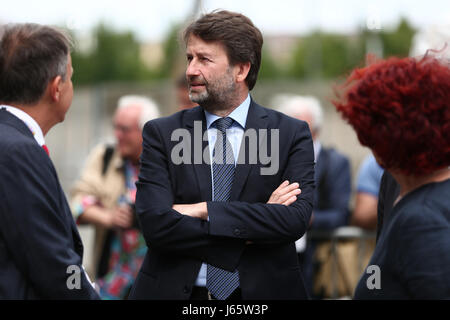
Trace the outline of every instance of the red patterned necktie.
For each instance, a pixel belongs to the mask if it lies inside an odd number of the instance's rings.
[[[47,146],[45,144],[43,145],[42,146],[43,150],[44,149],[48,156],[51,156],[49,154],[49,150]]]

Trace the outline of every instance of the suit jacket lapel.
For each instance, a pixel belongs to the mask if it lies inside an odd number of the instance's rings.
[[[315,179],[317,183],[320,179],[321,178],[324,167],[324,161],[323,161],[326,155],[324,154],[328,151],[322,147],[319,154],[319,155],[315,164]]]
[[[250,171],[255,165],[250,163],[249,156],[256,157],[257,159],[257,155],[250,155],[249,152],[250,151],[249,144],[245,139],[245,133],[250,129],[255,130],[257,138],[258,147],[257,151],[259,152],[259,149],[262,143],[266,143],[268,123],[266,111],[262,107],[255,103],[252,98],[247,116],[246,125],[244,132],[243,140],[242,140],[238,157],[238,162],[236,166],[235,177],[231,193],[231,200],[238,200],[239,196],[245,185]],[[267,129],[261,131],[259,129]]]
[[[34,140],[34,137],[31,131],[23,121],[8,111],[4,108],[3,108],[1,109],[0,110],[0,122],[7,124],[15,128],[21,132],[26,136]]]
[[[189,131],[191,139],[191,160],[197,180],[201,197],[201,201],[212,201],[211,171],[210,165],[203,160],[204,151],[209,158],[208,140],[204,141],[203,137],[206,131],[206,120],[203,109],[198,106],[186,112],[184,119],[184,127]],[[200,139],[202,139],[201,144],[201,151],[198,147],[200,144]],[[201,131],[200,128],[200,123],[201,125]]]
[[[58,214],[64,215],[71,227],[74,245],[77,251],[82,258],[83,254],[83,248],[82,241],[75,223],[66,200],[63,190],[59,182],[56,171],[49,157],[45,156],[45,159],[50,162],[52,174],[57,184],[57,187],[60,191],[63,198],[63,203],[64,209],[62,212],[58,212]],[[0,122],[11,126],[15,128],[33,141],[37,143],[32,133],[26,124],[21,120],[9,112],[5,109],[0,109]]]

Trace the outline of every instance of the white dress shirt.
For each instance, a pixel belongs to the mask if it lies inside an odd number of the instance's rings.
[[[30,130],[38,144],[41,146],[45,144],[45,141],[44,136],[42,130],[38,124],[32,117],[22,110],[12,106],[6,105],[0,105],[0,109],[5,109],[24,122]]]
[[[232,147],[236,165],[238,157],[241,143],[246,123],[249,108],[251,100],[250,95],[248,95],[244,102],[234,110],[227,116],[235,120],[231,126],[227,131],[227,137]],[[218,130],[211,125],[221,117],[210,113],[205,110],[205,114],[208,134],[209,151],[210,151],[211,174],[212,198],[214,194],[214,187],[212,165],[212,155],[217,137]],[[198,286],[206,286],[207,265],[203,263],[199,272],[195,285]]]

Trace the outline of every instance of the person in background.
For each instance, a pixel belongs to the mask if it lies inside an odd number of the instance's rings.
[[[136,193],[135,183],[138,176],[140,165],[139,157],[142,151],[142,129],[146,121],[159,117],[159,111],[157,106],[150,98],[130,95],[121,97],[118,101],[118,105],[113,119],[114,133],[116,141],[115,145],[108,145],[102,144],[94,148],[90,154],[78,180],[74,185],[72,192],[71,207],[73,215],[79,224],[92,224],[96,227],[94,254],[95,275],[98,280],[101,297],[105,299],[122,299],[126,298],[146,252],[146,245],[138,226],[134,211],[134,205]]]
[[[50,158],[50,153],[45,143],[45,137],[51,128],[64,120],[73,98],[73,86],[71,78],[73,73],[70,50],[70,40],[63,32],[48,26],[27,23],[6,25],[0,28],[0,288],[0,299],[98,299],[98,296],[82,265],[83,245],[53,164]]]
[[[450,100],[450,66],[448,60],[436,58],[430,54],[420,58],[391,58],[370,63],[367,67],[354,70],[349,77],[343,89],[343,94],[335,103],[336,108],[355,130],[361,144],[370,148],[379,164],[392,175],[399,186],[399,195],[394,201],[394,206],[388,215],[384,217],[383,225],[372,257],[355,290],[354,299],[450,299],[450,110],[448,104]]]
[[[322,145],[319,138],[321,129],[323,124],[323,109],[318,99],[311,96],[283,95],[276,98],[274,102],[279,106],[278,110],[294,118],[305,121],[308,123],[312,136],[315,156],[315,180],[316,184],[314,205],[310,228],[312,230],[331,230],[348,224],[349,209],[348,208],[351,191],[351,184],[350,163],[347,157],[332,148],[327,148]],[[303,267],[304,277],[311,294],[313,290],[314,268],[314,254],[317,242],[310,240],[306,241],[306,235],[297,241],[297,249]]]
[[[360,168],[358,173],[356,190],[355,205],[351,218],[351,224],[358,227],[372,231],[376,230],[377,224],[377,205],[381,179],[384,171],[382,167],[377,162],[374,156],[370,153],[364,160]]]

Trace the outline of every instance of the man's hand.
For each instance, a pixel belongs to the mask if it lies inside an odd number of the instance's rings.
[[[130,228],[132,224],[133,220],[133,214],[131,208],[128,206],[121,206],[115,208],[110,211],[109,218],[109,227],[112,228],[124,228],[122,229]]]
[[[298,183],[294,183],[290,184],[288,180],[286,180],[273,192],[267,203],[270,204],[282,204],[288,206],[297,200],[297,195],[301,193]],[[252,245],[254,241],[247,240],[245,245]]]
[[[301,193],[298,183],[289,184],[289,181],[286,180],[273,192],[267,203],[272,204],[280,204],[288,206],[297,200],[297,196]],[[175,204],[172,208],[182,214],[201,219],[206,220],[208,219],[207,205],[205,201],[200,203],[192,204]]]
[[[81,223],[92,223],[101,226],[105,228],[123,228],[125,229],[131,227],[133,220],[133,213],[130,207],[126,206],[116,207],[112,209],[108,209],[103,207],[99,205],[92,205],[86,209],[84,213],[78,218]]]
[[[296,183],[289,184],[289,180],[286,180],[273,192],[269,199],[267,203],[270,204],[281,204],[287,206],[288,206],[297,200],[297,196],[301,193],[301,189],[299,189],[299,184],[295,182]]]
[[[172,208],[182,214],[201,219],[207,220],[208,216],[207,206],[206,202],[200,202],[202,203],[190,204],[174,204]]]

